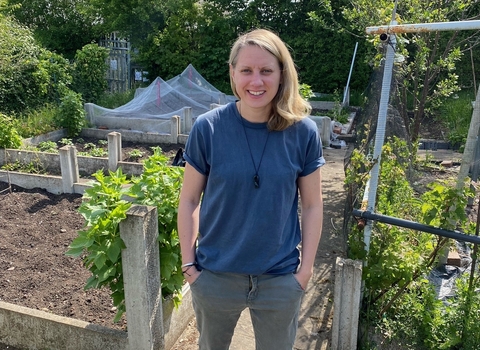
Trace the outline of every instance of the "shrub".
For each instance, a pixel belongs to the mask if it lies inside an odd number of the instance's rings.
[[[82,95],[84,101],[87,102],[96,103],[100,97],[104,94],[108,86],[106,79],[107,65],[106,60],[108,57],[108,49],[99,46],[95,44],[87,44],[82,49],[77,51],[73,67],[73,90]]]
[[[40,47],[36,42],[30,30],[20,25],[12,19],[5,17],[0,22],[0,63],[0,111],[4,113],[22,112],[30,108],[35,108],[42,105],[46,102],[55,100],[62,96],[60,92],[67,88],[71,81],[68,61],[59,56]]]
[[[5,115],[0,113],[0,148],[20,148],[22,140],[20,136],[14,126],[14,123],[12,119]]]
[[[62,98],[59,109],[55,118],[55,121],[58,126],[67,129],[68,135],[70,137],[74,137],[78,135],[81,131],[83,127],[87,124],[85,119],[86,113],[83,106],[81,95],[72,91],[70,91]]]

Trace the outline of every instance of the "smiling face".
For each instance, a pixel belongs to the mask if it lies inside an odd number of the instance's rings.
[[[271,114],[272,105],[272,101],[278,91],[281,81],[281,69],[277,58],[269,52],[255,45],[247,45],[240,49],[236,61],[235,66],[230,65],[230,74],[235,87],[236,93],[240,100],[240,110],[243,117],[252,121],[263,122],[267,121]]]

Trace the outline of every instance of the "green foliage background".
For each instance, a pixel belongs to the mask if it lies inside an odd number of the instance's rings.
[[[107,48],[101,47],[95,44],[86,44],[81,50],[77,50],[73,66],[73,78],[72,89],[83,96],[82,97],[85,102],[96,103],[102,96],[108,87],[105,76],[108,66],[106,62],[110,51]]]

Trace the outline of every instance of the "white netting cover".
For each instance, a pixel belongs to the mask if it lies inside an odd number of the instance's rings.
[[[224,104],[235,100],[235,96],[228,96],[222,93],[202,77],[191,64],[182,72],[182,73],[166,82],[158,76],[147,88],[140,88],[136,90],[134,98],[126,104],[114,109],[105,108],[91,103],[86,106],[89,121],[93,124],[98,126],[103,125],[112,128],[124,128],[149,132],[170,132],[170,118],[175,115],[184,118],[184,107],[191,107],[193,119],[209,110],[212,104]],[[159,122],[142,123],[141,119],[155,119]]]
[[[211,104],[225,104],[235,100],[235,96],[227,96],[219,91],[199,74],[191,64],[181,73],[181,74],[167,81],[168,84],[177,91],[209,108]]]

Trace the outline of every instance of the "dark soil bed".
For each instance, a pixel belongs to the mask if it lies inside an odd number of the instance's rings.
[[[122,141],[122,161],[135,162],[141,162],[143,161],[153,154],[153,147],[160,147],[163,152],[172,162],[179,148],[184,148],[184,145],[180,144],[140,144],[136,142]],[[78,152],[88,152],[92,149],[86,145],[95,145],[95,147],[100,148],[107,152],[108,148],[107,144],[98,142],[101,141],[107,141],[89,138],[74,138],[72,141]],[[57,142],[58,147],[63,147],[61,143]],[[134,155],[139,153],[142,155],[138,157]],[[107,155],[103,156],[107,158]]]
[[[0,300],[6,302],[100,325],[115,329],[126,330],[127,323],[125,317],[119,322],[114,324],[113,319],[116,312],[110,297],[110,291],[106,289],[98,290],[92,289],[85,291],[84,286],[91,273],[83,267],[81,260],[65,256],[68,246],[77,235],[77,231],[84,227],[84,218],[77,212],[82,200],[82,194],[68,194],[54,195],[40,189],[29,190],[0,181]],[[145,152],[145,158],[152,154],[150,146],[123,142],[122,148],[124,156],[134,149]],[[172,160],[182,145],[159,145],[164,153]],[[0,349],[16,350],[15,348],[2,345],[0,339]]]

